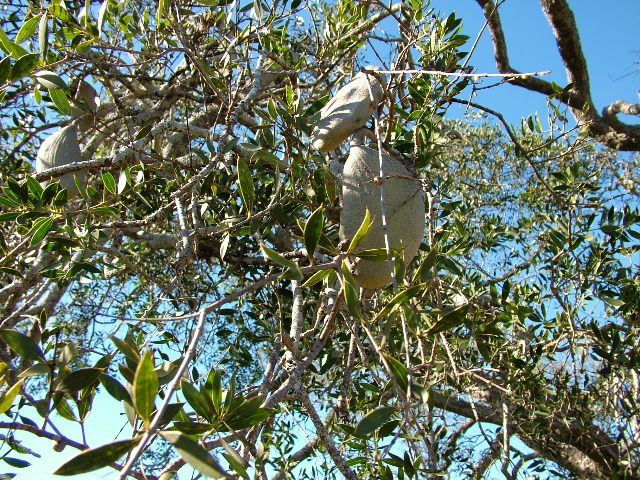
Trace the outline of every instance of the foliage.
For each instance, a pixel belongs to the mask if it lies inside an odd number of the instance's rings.
[[[467,100],[466,93],[484,81],[473,77],[460,19],[431,10],[427,2],[284,2],[56,1],[8,3],[0,27],[1,212],[0,217],[0,336],[2,460],[12,468],[28,467],[33,451],[20,440],[26,432],[79,452],[55,472],[66,476],[110,465],[123,478],[187,478],[185,464],[210,478],[433,478],[451,475],[479,478],[500,472],[507,478],[543,472],[546,478],[631,478],[640,475],[639,370],[638,336],[640,324],[638,157],[613,150],[610,133],[587,129],[576,109],[571,85],[547,92],[551,109],[548,126],[536,115],[509,126],[500,114]],[[344,261],[370,226],[369,213],[350,245],[339,245],[340,170],[347,146],[323,156],[311,148],[308,135],[329,97],[362,67],[375,62],[387,70],[387,98],[368,134],[414,165],[426,191],[426,231],[419,256],[407,267],[395,261],[397,287],[360,291]],[[59,425],[86,424],[98,396],[110,396],[121,404],[127,420],[120,437],[100,445],[87,445],[84,436],[61,436]],[[36,150],[47,136],[73,120],[79,124],[83,161],[35,173]],[[89,171],[89,183],[72,199],[54,178]],[[476,109],[462,120],[441,120],[456,101]],[[79,93],[83,82],[95,88],[99,101],[94,105]],[[368,251],[369,257],[385,261],[396,252]],[[565,104],[573,109],[577,126],[564,117]],[[528,89],[519,76],[505,79]],[[633,142],[615,144],[629,151]]]

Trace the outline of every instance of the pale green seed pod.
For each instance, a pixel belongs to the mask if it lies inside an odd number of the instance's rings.
[[[351,240],[362,223],[367,208],[373,222],[368,234],[356,248],[356,252],[371,249],[385,248],[380,192],[379,161],[379,151],[363,146],[351,146],[348,158],[344,168],[343,191],[343,203],[340,222],[339,236],[341,240]],[[425,225],[424,193],[419,181],[400,161],[389,155],[383,153],[383,160],[385,209],[390,247],[394,249],[402,249],[404,262],[408,264],[416,255],[423,238]],[[371,261],[353,257],[348,260],[350,269],[361,287],[373,289],[382,288],[391,282],[392,274],[387,261]]]
[[[76,126],[72,124],[58,130],[49,136],[41,145],[38,151],[36,161],[36,172],[39,173],[51,168],[58,167],[81,161],[81,152],[78,139],[78,135]],[[84,188],[87,182],[87,176],[86,172],[77,172],[64,175],[58,178],[61,188],[67,189],[68,198],[72,198],[79,193],[74,180],[74,175],[76,176],[80,185]],[[45,181],[41,184],[45,185],[49,182]]]
[[[335,149],[352,134],[365,125],[380,103],[384,95],[384,87],[378,77],[362,72],[357,75],[347,84],[337,91],[335,95],[320,112],[320,119],[316,124],[311,134],[312,146],[322,152]],[[377,70],[377,67],[366,67],[370,70]]]

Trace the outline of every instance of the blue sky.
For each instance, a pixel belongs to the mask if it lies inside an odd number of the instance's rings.
[[[640,87],[640,40],[637,23],[640,18],[640,0],[618,0],[605,4],[595,0],[570,0],[580,32],[584,53],[587,58],[594,102],[599,110],[618,98],[633,102],[640,101],[638,94]],[[507,0],[500,10],[503,28],[507,39],[511,66],[521,72],[551,70],[551,74],[543,78],[566,86],[566,74],[556,47],[553,34],[537,1],[531,0]],[[509,122],[519,122],[520,117],[539,112],[543,119],[546,114],[545,96],[508,85],[482,91],[475,100],[504,114]],[[432,0],[432,7],[438,12],[444,13],[455,12],[457,16],[463,18],[464,32],[473,42],[484,23],[484,17],[475,0]],[[489,31],[486,29],[470,63],[480,72],[497,72],[493,56],[493,49]],[[640,119],[627,116],[620,118],[638,124]]]
[[[575,12],[591,77],[593,99],[599,110],[618,98],[633,102],[639,101],[637,92],[640,87],[640,37],[637,24],[640,17],[640,0],[618,0],[607,4],[594,0],[575,0],[570,2]],[[564,85],[567,79],[555,46],[555,40],[537,2],[532,0],[508,0],[501,10],[503,25],[508,42],[512,67],[522,71],[552,70],[551,74],[545,78]],[[519,122],[520,117],[538,112],[543,119],[546,115],[545,96],[510,86],[501,87],[483,91],[474,100],[503,113],[510,122]],[[118,403],[101,395],[96,400],[96,407],[90,416],[87,431],[89,443],[96,446],[113,440],[126,421],[119,413],[123,410]],[[22,433],[17,435],[27,445],[44,455],[42,459],[34,461],[32,467],[20,470],[2,466],[0,472],[16,471],[18,480],[61,478],[50,475],[52,471],[77,452],[69,447],[61,453],[52,453],[50,442],[38,440],[32,435]],[[458,16],[463,18],[464,32],[471,37],[470,44],[483,26],[484,19],[475,0],[433,0],[432,5],[437,11],[447,14],[454,10]],[[496,73],[489,33],[486,29],[471,62],[479,72]],[[99,472],[72,477],[78,480],[101,478],[112,470],[107,469]],[[77,426],[69,425],[67,431],[77,438]]]

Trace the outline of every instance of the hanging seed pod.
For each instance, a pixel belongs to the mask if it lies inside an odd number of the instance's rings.
[[[321,111],[321,115],[311,134],[312,146],[322,152],[333,150],[357,130],[365,125],[380,103],[384,95],[383,83],[377,78],[383,78],[362,72],[357,75],[347,84],[337,91],[335,95]],[[378,68],[368,66],[368,70],[378,70]],[[370,94],[373,93],[373,101]]]
[[[384,179],[379,177],[379,155],[377,150],[362,146],[351,146],[348,158],[344,167],[343,194],[343,203],[340,221],[339,235],[341,240],[351,240],[360,226],[368,208],[373,223],[367,235],[356,249],[356,253],[370,249],[384,249],[385,245],[380,194],[380,184],[384,184],[385,209],[390,247],[394,249],[402,249],[405,264],[409,263],[416,254],[423,239],[425,222],[424,205],[424,193],[418,179],[399,161],[387,154],[383,154],[383,163]],[[354,256],[349,261],[349,266],[355,278],[361,287],[373,289],[381,288],[390,283],[392,279],[388,261],[363,260]]]
[[[62,128],[51,135],[42,143],[37,153],[36,166],[36,172],[39,173],[51,168],[58,167],[81,161],[81,153],[76,126],[73,124]],[[87,178],[86,172],[77,172],[63,175],[59,179],[60,187],[67,189],[68,199],[76,196],[78,192],[74,179],[74,174],[77,178],[79,183],[82,187],[86,186]],[[44,184],[49,183],[45,181],[40,183]]]
[[[98,107],[96,101],[97,93],[93,86],[84,81],[80,81],[77,91],[72,102],[72,114],[73,118],[78,119],[78,124],[79,130],[83,133],[91,129],[94,125],[94,117]]]

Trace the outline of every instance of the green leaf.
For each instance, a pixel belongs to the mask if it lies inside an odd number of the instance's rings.
[[[254,199],[255,192],[254,188],[253,179],[246,163],[243,159],[239,157],[237,162],[238,180],[241,195],[247,211],[250,212]]]
[[[0,44],[1,48],[15,59],[17,59],[29,53],[26,50],[17,44],[9,39],[5,32],[0,27]]]
[[[138,364],[140,360],[140,356],[138,352],[135,347],[126,341],[118,338],[114,336],[109,337],[116,346],[120,352],[124,354],[125,358],[134,364]]]
[[[205,390],[208,394],[212,402],[215,412],[220,412],[221,407],[222,403],[222,389],[220,372],[214,368],[209,373],[205,382]]]
[[[109,465],[116,461],[128,452],[132,450],[139,441],[141,437],[128,440],[121,440],[84,451],[70,460],[66,462],[53,473],[56,475],[69,476],[96,470]]]
[[[2,338],[8,346],[20,356],[27,360],[36,361],[44,361],[44,356],[39,346],[29,337],[17,331],[9,329],[0,329],[0,338]]]
[[[104,370],[100,368],[90,367],[92,368],[85,368],[74,371],[65,376],[58,385],[56,389],[61,392],[70,393],[76,392],[94,384],[98,381]]]
[[[302,287],[308,287],[312,286],[330,276],[333,270],[331,269],[325,269],[314,273],[310,278],[305,281]]]
[[[355,234],[349,245],[347,252],[350,253],[354,251],[360,243],[366,236],[368,234],[369,230],[373,223],[371,220],[370,215],[368,208],[367,208],[362,222]]]
[[[298,280],[303,280],[303,275],[296,263],[288,259],[281,255],[277,252],[262,243],[261,242],[260,246],[266,258],[279,265],[287,268],[289,273],[291,274],[291,278]]]
[[[23,468],[27,467],[31,465],[28,461],[11,457],[6,457],[5,455],[2,459],[2,460],[9,465],[16,468]]]
[[[29,189],[35,197],[39,200],[43,197],[42,196],[44,190],[40,183],[32,177],[31,176],[27,176],[26,178],[26,182]]]
[[[469,308],[469,304],[465,304],[450,311],[439,318],[427,331],[427,335],[434,335],[445,331],[455,327],[463,323]]]
[[[19,44],[33,35],[36,29],[41,16],[41,14],[37,14],[37,15],[31,18],[25,22],[23,24],[16,35],[15,42]]]
[[[210,422],[212,420],[213,406],[211,399],[202,393],[190,383],[187,379],[183,378],[180,383],[181,390],[186,400],[196,413],[205,419]]]
[[[407,302],[411,298],[426,288],[426,284],[419,284],[408,288],[395,295],[385,306],[374,318],[372,322],[374,322],[381,318],[386,316],[397,306]]]
[[[172,444],[178,453],[186,462],[203,475],[207,476],[214,479],[219,479],[226,478],[230,476],[206,450],[195,441],[187,436],[175,431],[162,431],[158,433],[166,440]]]
[[[273,410],[268,408],[260,407],[264,400],[261,396],[259,396],[244,401],[239,405],[228,412],[224,419],[226,425],[235,430],[240,430],[251,427],[258,424],[273,415]]]
[[[115,378],[109,375],[103,374],[105,375],[100,376],[100,383],[104,386],[106,391],[115,399],[119,401],[123,401],[127,403],[132,404],[132,400],[130,395],[126,388]]]
[[[343,292],[346,303],[349,310],[352,315],[357,318],[361,318],[361,311],[358,291],[359,291],[357,284],[345,260],[343,260],[341,270],[342,270],[343,286]]]
[[[156,24],[159,24],[163,18],[165,12],[169,9],[170,5],[170,0],[159,0],[158,4],[158,8],[156,14]]]
[[[237,473],[241,476],[245,476],[248,465],[244,458],[226,442],[221,437],[220,439],[222,444],[224,448],[227,453],[223,455],[233,469]]]
[[[406,366],[401,362],[391,356],[385,355],[385,357],[393,374],[397,384],[402,391],[405,392],[407,391],[408,383],[408,372]]]
[[[4,84],[9,77],[10,77],[11,71],[11,64],[10,57],[5,57],[0,60],[0,85]]]
[[[148,425],[152,414],[155,409],[155,399],[159,386],[159,382],[154,370],[153,355],[151,351],[146,350],[136,370],[134,381],[134,392],[133,399],[135,408],[137,412],[144,421]]]
[[[104,0],[101,6],[100,7],[98,14],[97,27],[98,25],[98,37],[101,37],[102,33],[102,31],[108,6],[109,0]]]
[[[68,86],[64,80],[54,72],[46,70],[40,70],[34,75],[37,82],[44,87],[50,90],[53,89],[61,89],[68,90]]]
[[[363,437],[371,434],[389,420],[395,410],[393,407],[381,407],[367,413],[356,426],[354,431],[354,435]]]
[[[21,379],[7,390],[4,395],[0,401],[0,414],[4,413],[11,407],[16,396],[20,391],[25,380]]]
[[[103,184],[107,191],[112,194],[115,195],[117,194],[117,187],[115,179],[111,173],[107,171],[103,171],[101,175],[102,177]]]
[[[19,58],[13,66],[11,72],[11,80],[15,81],[20,79],[25,76],[30,75],[33,70],[39,62],[39,58],[38,54],[32,53],[27,53]]]
[[[59,88],[49,89],[48,91],[52,101],[55,106],[60,112],[62,114],[67,116],[71,116],[71,107],[68,99],[64,90]]]
[[[430,274],[430,270],[435,264],[438,257],[438,249],[434,246],[429,252],[415,272],[412,279],[412,283],[414,283],[420,279],[426,279]]]
[[[42,241],[53,226],[53,217],[41,217],[35,220],[31,229],[28,235],[31,236],[30,246],[36,245]]]
[[[324,207],[320,206],[310,215],[305,225],[303,234],[305,246],[307,251],[307,254],[313,264],[313,256],[321,236],[324,224],[324,218],[323,213]]]

